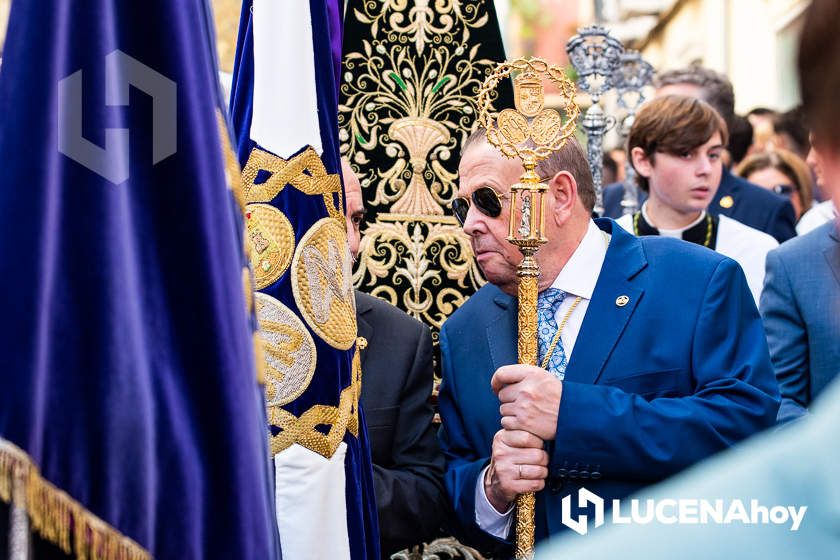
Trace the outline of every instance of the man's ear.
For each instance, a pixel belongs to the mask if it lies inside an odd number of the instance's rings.
[[[552,197],[553,201],[551,205],[546,204],[546,211],[551,213],[550,219],[553,219],[559,226],[567,221],[575,206],[579,201],[577,185],[575,178],[567,171],[561,171],[554,175],[548,184],[549,189],[547,194]]]
[[[631,160],[634,168],[638,174],[645,178],[649,178],[652,174],[653,170],[653,165],[652,158],[648,157],[640,147],[634,147],[631,151]]]

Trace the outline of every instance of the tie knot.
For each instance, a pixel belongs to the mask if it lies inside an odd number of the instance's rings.
[[[566,292],[556,288],[549,288],[538,294],[537,307],[538,312],[546,313],[552,316],[556,314],[557,310],[564,300],[566,296]]]

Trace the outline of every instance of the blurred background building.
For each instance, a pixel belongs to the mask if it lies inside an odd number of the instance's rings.
[[[742,114],[759,105],[783,111],[791,108],[799,102],[795,76],[796,41],[801,29],[803,12],[810,2],[803,0],[593,0],[593,19],[602,21],[625,44],[641,51],[644,57],[660,71],[679,67],[696,62],[724,73],[732,80],[736,93],[736,110]]]

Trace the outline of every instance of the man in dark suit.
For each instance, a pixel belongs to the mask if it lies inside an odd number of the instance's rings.
[[[432,337],[428,327],[381,299],[356,291],[356,304],[358,335],[367,339],[367,347],[361,351],[362,381],[362,401],[370,440],[374,472],[374,489],[378,511],[382,557],[386,558],[404,548],[430,540],[438,535],[447,508],[442,481],[444,462],[437,442],[433,425],[433,410],[429,402],[433,384]],[[360,185],[349,165],[343,160],[342,165],[346,196],[346,214],[349,244],[355,259],[359,251],[360,225],[364,212]]]
[[[771,235],[781,243],[795,236],[795,213],[789,200],[732,174],[729,169],[724,168],[718,190],[708,209],[712,213],[726,216]],[[724,119],[729,130],[733,129],[735,120],[734,103],[734,92],[731,84],[725,76],[711,70],[695,65],[684,69],[665,72],[657,77],[656,97],[672,94],[696,97],[704,100],[717,110]],[[604,188],[604,216],[618,218],[624,213],[621,204],[624,194],[624,184],[615,183]],[[646,193],[639,192],[640,204],[646,199]]]
[[[680,240],[658,237],[635,238],[608,219],[590,220],[595,193],[584,153],[573,140],[538,166],[537,175],[549,178],[544,202],[546,243],[539,251],[538,343],[540,367],[517,365],[517,265],[522,256],[507,240],[510,187],[521,175],[521,161],[506,159],[477,132],[466,142],[459,168],[459,197],[453,207],[471,241],[478,262],[490,284],[483,287],[447,320],[441,332],[443,383],[440,396],[442,448],[447,459],[446,483],[462,541],[503,557],[511,553],[512,502],[517,494],[536,491],[536,540],[562,530],[569,516],[561,504],[566,496],[575,504],[583,486],[609,504],[675,473],[773,424],[780,402],[761,322],[741,268],[731,259]],[[584,512],[593,520],[594,507],[572,509],[573,518]]]

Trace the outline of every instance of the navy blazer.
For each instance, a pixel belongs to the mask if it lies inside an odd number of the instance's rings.
[[[566,372],[555,441],[549,443],[550,461],[547,488],[537,495],[537,540],[561,530],[561,499],[584,487],[608,501],[626,496],[645,486],[661,480],[775,423],[779,396],[759,315],[742,271],[735,261],[699,246],[664,237],[633,237],[610,220],[598,219],[598,226],[613,236]],[[497,540],[481,530],[475,522],[475,489],[479,474],[489,461],[493,436],[500,428],[499,402],[489,383],[497,367],[517,362],[517,300],[488,283],[447,320],[440,333],[443,379],[439,402],[443,425],[438,437],[447,460],[446,485],[455,511],[457,535],[466,543],[499,556],[510,554],[509,542]],[[628,295],[630,303],[619,307],[616,298]]]
[[[772,236],[781,243],[796,236],[794,210],[789,200],[775,193],[751,183],[731,173],[728,169],[724,168],[722,178],[716,194],[709,207],[709,211],[713,214],[724,215]],[[621,204],[624,194],[624,183],[613,183],[603,188],[604,217],[617,218],[623,214]],[[639,190],[639,204],[647,200],[647,193]],[[720,203],[725,199],[724,204]]]
[[[771,251],[767,256],[765,282],[760,302],[760,306],[772,358],[782,397],[778,421],[785,422],[803,414],[804,410],[840,372],[840,235],[832,221]]]

